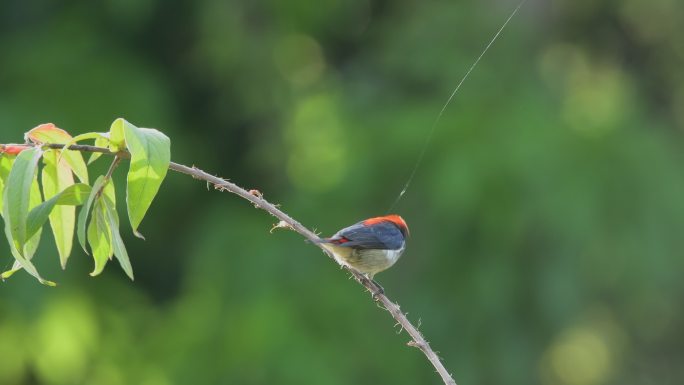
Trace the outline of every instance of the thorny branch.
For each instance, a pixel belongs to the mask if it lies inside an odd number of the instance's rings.
[[[221,191],[228,191],[250,202],[257,208],[264,210],[279,220],[277,227],[288,227],[301,235],[313,244],[318,246],[321,250],[334,260],[333,256],[316,242],[319,238],[316,234],[263,198],[262,194],[255,190],[246,190],[229,181],[207,173],[195,167],[190,167],[177,163],[171,162],[169,168],[174,171],[192,176],[192,177],[212,184]],[[451,375],[444,366],[438,356],[433,350],[417,328],[411,323],[400,309],[399,305],[389,300],[380,287],[364,275],[352,268],[346,268],[357,281],[373,294],[373,298],[382,305],[410,336],[412,340],[406,344],[420,349],[436,370],[446,385],[457,385]],[[71,145],[67,149],[84,152],[98,152],[115,156],[118,159],[131,157],[128,153],[124,151],[115,153],[106,148],[84,145]],[[64,145],[54,144],[47,144],[46,147],[56,149],[62,149]]]

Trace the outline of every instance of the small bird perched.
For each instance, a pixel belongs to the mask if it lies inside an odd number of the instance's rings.
[[[346,266],[351,266],[372,280],[374,275],[391,267],[399,258],[405,249],[406,238],[409,234],[409,230],[405,221],[398,215],[388,215],[384,216],[369,218],[339,231],[330,238],[324,238],[319,241],[325,249],[331,252],[339,263]]]

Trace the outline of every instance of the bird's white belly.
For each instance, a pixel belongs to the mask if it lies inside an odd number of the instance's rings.
[[[402,254],[404,250],[403,246],[401,249],[397,250],[385,250],[385,254],[390,268],[397,261]]]
[[[399,259],[406,247],[395,250],[365,249],[356,249],[327,244],[325,247],[332,252],[336,260],[343,265],[350,266],[363,273],[373,275],[389,268]]]

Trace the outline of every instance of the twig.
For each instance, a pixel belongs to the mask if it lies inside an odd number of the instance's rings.
[[[112,162],[105,176],[104,181],[99,189],[96,194],[98,198],[102,193],[107,184],[110,180],[112,176],[114,171],[122,160],[121,156],[117,154],[115,154]]]
[[[112,176],[114,171],[120,162],[122,158],[118,155],[115,155],[114,159],[110,165],[110,166],[105,176],[105,179],[111,179]]]
[[[286,214],[273,204],[264,199],[261,194],[256,194],[244,189],[229,181],[207,173],[195,167],[190,167],[177,163],[171,162],[168,168],[174,171],[189,175],[196,179],[202,180],[212,184],[218,189],[230,192],[250,202],[256,207],[265,211],[286,224],[293,230],[301,235],[319,248],[333,260],[333,256],[316,241],[320,239],[316,234]],[[352,268],[346,267],[354,279],[366,288],[369,292],[373,293],[373,299],[382,305],[410,336],[412,340],[406,344],[420,349],[436,370],[446,385],[457,385],[439,358],[417,328],[410,322],[397,304],[389,300],[380,287],[361,273]],[[106,148],[84,145],[71,145],[67,149],[85,152],[98,152],[116,156],[117,159],[129,158],[130,154],[124,151],[115,153]],[[64,145],[54,144],[48,144],[47,147],[61,149]]]

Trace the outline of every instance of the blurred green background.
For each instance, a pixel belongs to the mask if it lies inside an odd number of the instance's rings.
[[[675,0],[529,1],[474,71],[442,118],[411,187],[395,210],[408,221],[412,235],[407,251],[396,267],[376,277],[426,335],[460,385],[477,384],[680,384],[684,376],[683,323],[684,139],[684,3]],[[226,177],[247,188],[256,188],[305,225],[327,235],[362,218],[384,214],[409,175],[438,111],[470,64],[517,3],[511,0],[417,1],[324,0],[260,1],[186,0],[27,1],[3,0],[0,4],[0,142],[22,142],[22,134],[39,123],[52,122],[74,134],[105,130],[121,115],[136,125],[161,129],[172,138],[172,159]],[[48,231],[35,261],[45,277],[59,282],[59,288],[43,287],[23,272],[0,284],[0,384],[332,384],[437,384],[441,381],[418,350],[404,346],[408,337],[330,260],[291,231],[268,232],[275,220],[231,194],[208,191],[204,184],[172,172],[141,228],[148,241],[136,240],[123,225],[137,280],[131,283],[114,261],[99,278],[88,277],[93,261],[75,247],[67,270],[62,272]],[[0,262],[7,269],[12,262],[5,245]]]

